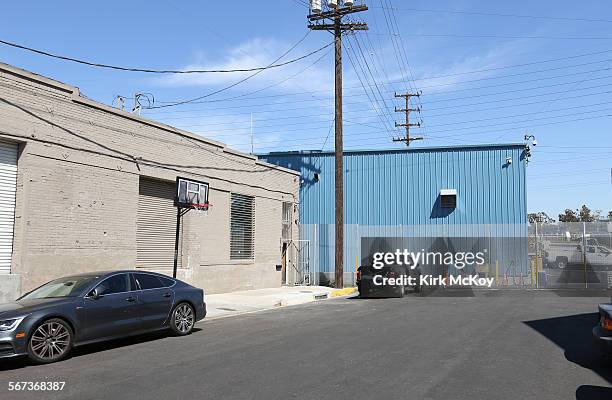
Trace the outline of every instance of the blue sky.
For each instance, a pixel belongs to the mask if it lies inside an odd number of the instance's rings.
[[[528,210],[545,211],[555,217],[565,208],[576,208],[585,203],[595,210],[612,211],[612,10],[610,0],[574,1],[435,1],[368,0],[371,9],[358,17],[370,25],[370,31],[344,39],[345,148],[390,148],[403,146],[391,142],[389,137],[401,134],[392,123],[402,115],[393,112],[393,107],[402,105],[393,98],[394,91],[423,90],[423,96],[414,103],[422,106],[423,129],[413,132],[426,138],[413,146],[431,146],[510,142],[521,142],[525,132],[535,135],[539,143],[528,166]],[[174,2],[114,1],[10,2],[4,5],[0,26],[0,39],[78,58],[123,66],[175,69],[255,67],[268,64],[307,34],[304,0],[277,0],[269,2]],[[142,115],[225,142],[239,150],[250,151],[251,117],[255,152],[295,149],[333,149],[333,134],[328,137],[333,121],[333,58],[327,49],[297,63],[264,72],[231,89],[192,104],[144,111]],[[0,60],[80,87],[84,95],[110,105],[118,94],[131,98],[136,91],[154,94],[156,104],[199,97],[247,77],[245,73],[169,76],[103,70],[46,58],[0,45]],[[327,32],[313,32],[283,60],[303,55],[332,41]],[[530,18],[538,15],[556,18]]]

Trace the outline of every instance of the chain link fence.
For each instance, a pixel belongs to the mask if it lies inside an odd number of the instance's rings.
[[[345,240],[344,247],[344,281],[346,286],[354,285],[357,269],[367,257],[368,250],[361,247],[365,238],[389,238],[400,239],[405,247],[409,247],[416,252],[428,252],[441,249],[450,250],[456,253],[485,251],[487,260],[481,265],[466,266],[460,269],[453,265],[438,262],[421,268],[423,273],[427,273],[446,276],[453,275],[477,275],[484,278],[495,278],[495,287],[509,286],[516,287],[533,287],[536,278],[532,275],[530,259],[528,255],[528,227],[524,224],[484,224],[440,225],[401,225],[391,226],[369,225],[344,225]],[[335,277],[335,225],[331,224],[300,225],[300,239],[309,241],[309,263],[313,285],[333,285]]]
[[[535,286],[539,288],[608,289],[612,288],[612,222],[573,222],[569,223],[534,223],[529,225],[529,255],[536,278]]]
[[[347,286],[354,285],[357,269],[364,260],[363,238],[399,238],[417,251],[426,251],[441,247],[458,252],[484,250],[487,256],[483,264],[458,269],[454,264],[440,263],[427,266],[423,272],[442,275],[477,275],[484,278],[494,278],[493,288],[523,288],[612,289],[612,223],[607,222],[538,224],[425,225],[376,226],[372,225],[345,225],[344,266],[344,281]],[[317,285],[333,285],[335,276],[335,226],[331,224],[313,224],[300,226],[300,239],[309,244],[300,251],[301,267],[305,271],[298,271],[298,276],[303,276],[302,272],[309,274],[309,283]]]

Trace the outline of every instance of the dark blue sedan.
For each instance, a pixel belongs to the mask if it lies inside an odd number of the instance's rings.
[[[65,357],[74,346],[170,328],[176,335],[186,335],[192,332],[195,323],[205,317],[206,309],[203,290],[161,274],[131,270],[126,271],[100,272],[70,276],[53,280],[22,296],[14,302],[0,305],[0,357],[26,355],[37,363],[55,362]]]

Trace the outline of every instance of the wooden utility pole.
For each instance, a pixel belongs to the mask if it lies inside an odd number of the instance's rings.
[[[310,22],[309,28],[313,30],[325,30],[334,34],[335,48],[335,239],[335,284],[337,288],[343,288],[343,242],[344,232],[343,203],[343,135],[342,104],[342,33],[346,31],[367,30],[367,23],[343,23],[342,18],[347,15],[368,10],[367,5],[350,5],[352,6],[330,8],[328,11],[310,14],[308,18]]]
[[[395,93],[395,97],[398,98],[402,97],[405,98],[405,108],[399,108],[395,107],[395,112],[405,112],[405,123],[395,123],[395,127],[405,127],[405,137],[395,138],[392,140],[395,142],[405,142],[408,147],[411,141],[418,140],[422,140],[422,137],[410,137],[410,127],[420,127],[422,123],[410,123],[410,112],[420,112],[421,111],[420,107],[414,108],[410,108],[410,97],[420,97],[421,93],[407,93],[399,94]]]

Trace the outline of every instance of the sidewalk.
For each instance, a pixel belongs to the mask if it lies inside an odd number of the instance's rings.
[[[356,288],[335,289],[327,287],[317,286],[292,286],[285,287],[251,290],[219,294],[206,295],[205,300],[207,307],[207,315],[205,320],[276,308],[281,307],[302,304],[310,302],[329,299],[333,297],[337,297],[350,295],[356,292]]]

